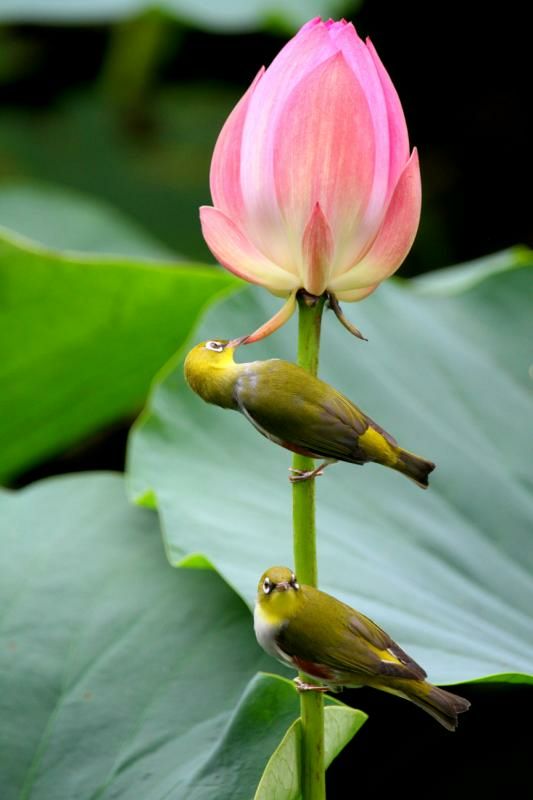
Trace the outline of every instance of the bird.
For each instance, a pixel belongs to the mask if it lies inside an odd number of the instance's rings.
[[[401,697],[414,703],[433,717],[448,730],[454,731],[458,723],[458,715],[468,710],[470,701],[433,685],[426,680],[426,672],[392,640],[390,636],[369,618],[330,595],[311,586],[299,584],[296,575],[287,567],[274,566],[265,571],[258,584],[254,616],[254,627],[257,641],[266,652],[286,665],[291,665],[320,684],[307,683],[298,677],[294,681],[299,691],[337,691],[342,687],[369,686]]]
[[[292,470],[291,481],[296,482],[319,476],[327,466],[338,461],[361,465],[370,462],[381,464],[405,475],[422,488],[428,488],[428,474],[435,468],[435,464],[400,447],[394,438],[351,401],[332,386],[293,363],[277,358],[240,363],[234,362],[234,352],[248,337],[231,340],[211,340],[199,343],[188,354],[184,363],[184,374],[189,385],[204,401],[224,408],[238,411],[263,435],[273,442],[293,452],[323,461],[311,471]]]

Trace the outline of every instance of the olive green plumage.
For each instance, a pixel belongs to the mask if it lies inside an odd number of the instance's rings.
[[[456,730],[458,714],[468,710],[470,703],[465,699],[430,684],[426,679],[426,672],[393,641],[389,635],[367,617],[332,596],[313,587],[299,584],[295,575],[287,567],[272,567],[263,574],[258,585],[254,624],[257,639],[266,652],[317,680],[324,686],[334,688],[366,685],[399,696],[416,704],[450,730]],[[312,690],[313,686],[300,683],[301,688]]]
[[[237,364],[232,357],[238,343],[216,340],[198,344],[188,355],[185,362],[185,376],[191,388],[207,402],[241,412],[257,430],[272,441],[294,452],[315,458],[325,459],[326,463],[341,461],[362,465],[368,462],[380,463],[404,474],[423,488],[427,487],[429,474],[434,468],[434,464],[399,447],[395,439],[343,395],[327,383],[311,375],[295,364],[278,359]]]

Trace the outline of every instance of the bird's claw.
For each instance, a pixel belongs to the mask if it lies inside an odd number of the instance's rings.
[[[302,681],[298,676],[293,679],[296,687],[299,692],[303,692],[310,691],[320,692],[324,693],[329,691],[329,687],[322,685],[312,684]]]
[[[293,474],[288,477],[291,483],[301,482],[323,475],[323,468],[321,467],[309,471],[305,471],[290,467],[289,470]]]

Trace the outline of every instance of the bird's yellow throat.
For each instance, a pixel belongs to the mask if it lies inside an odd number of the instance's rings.
[[[187,356],[184,365],[185,378],[193,390],[208,403],[213,403],[222,407],[233,408],[234,404],[232,396],[235,377],[235,373],[239,373],[239,365],[235,364],[233,357],[234,349],[229,347],[220,352],[214,352],[206,349],[204,342],[192,349]]]
[[[293,617],[298,610],[300,603],[299,590],[291,589],[284,591],[278,591],[274,590],[271,594],[262,596],[259,601],[259,607],[261,615],[264,621],[272,625],[278,625],[284,621]]]

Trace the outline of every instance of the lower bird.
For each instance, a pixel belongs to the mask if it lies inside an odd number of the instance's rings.
[[[310,586],[299,584],[294,573],[288,567],[270,567],[259,580],[254,617],[254,627],[258,642],[268,654],[319,681],[319,685],[306,683],[298,678],[294,679],[300,691],[320,691],[337,690],[341,687],[369,686],[399,696],[416,704],[449,730],[456,730],[459,714],[467,711],[470,705],[469,701],[433,685],[427,681],[425,671],[392,640],[389,635],[368,618],[330,595]]]
[[[339,461],[362,465],[368,462],[378,463],[404,474],[423,488],[428,487],[428,475],[435,468],[435,464],[400,447],[394,438],[336,389],[295,364],[279,359],[238,363],[234,361],[234,350],[244,342],[244,338],[233,340],[213,340],[200,343],[188,353],[184,367],[186,380],[194,391],[207,402],[241,412],[259,432],[275,443],[297,453],[324,461],[314,469],[307,472],[296,472],[290,477],[292,481],[304,480],[320,474],[327,465]]]

